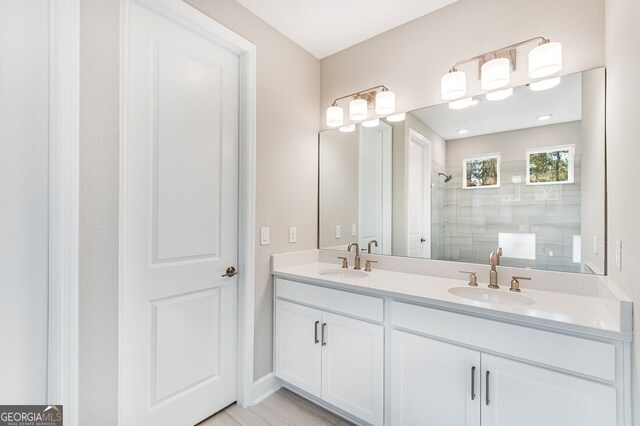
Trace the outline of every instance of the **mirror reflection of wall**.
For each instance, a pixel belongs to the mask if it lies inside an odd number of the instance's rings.
[[[341,248],[351,241],[359,241],[364,249],[368,240],[378,238],[392,244],[380,253],[463,262],[486,263],[490,252],[503,247],[502,265],[572,272],[604,274],[605,185],[604,140],[604,68],[563,76],[557,86],[541,92],[526,86],[515,88],[511,97],[495,101],[479,95],[463,109],[453,109],[447,104],[424,108],[407,113],[405,122],[383,124],[391,128],[392,152],[391,158],[392,190],[384,191],[381,143],[366,137],[372,129],[360,128],[353,134],[349,156],[343,152],[336,158],[337,130],[322,132],[320,139],[320,248]],[[348,219],[370,228],[353,236],[349,233],[344,243],[335,243],[336,214],[345,209],[358,214]],[[347,203],[345,193],[328,195],[328,184],[337,180],[351,192]],[[390,232],[383,230],[389,214],[384,211],[388,197],[392,197]],[[351,172],[338,171],[338,167],[348,167]],[[330,177],[327,170],[335,170]]]

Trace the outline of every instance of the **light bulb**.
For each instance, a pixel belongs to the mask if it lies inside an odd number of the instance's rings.
[[[377,127],[379,124],[379,119],[377,118],[374,119],[362,122],[362,126],[367,127]]]
[[[461,97],[466,94],[466,74],[461,71],[451,71],[441,77],[441,98],[444,100],[453,100]]]
[[[344,113],[342,108],[335,104],[326,109],[326,120],[327,126],[332,127],[340,127],[343,123]]]
[[[366,100],[358,98],[350,101],[349,104],[349,115],[350,119],[354,121],[358,121],[365,120],[368,115],[368,104]]]
[[[530,83],[529,87],[531,91],[542,91],[550,89],[560,84],[561,80],[561,77],[554,77],[556,78],[551,78]]]
[[[541,78],[549,76],[556,73],[562,69],[562,45],[558,42],[547,42],[538,46],[529,52],[528,57],[528,73],[530,78]]]
[[[513,95],[513,88],[506,88],[508,89],[504,89],[492,92],[486,94],[486,99],[490,101],[497,101],[505,99]]]
[[[461,99],[460,100],[452,101],[448,103],[449,108],[455,110],[463,109],[477,104],[478,100],[471,97],[467,98]]]
[[[496,58],[483,64],[481,68],[481,88],[484,90],[495,90],[508,84],[510,80],[510,61],[506,58]]]
[[[354,132],[355,130],[355,124],[349,124],[339,128],[339,131],[342,132],[347,133]]]
[[[402,112],[404,113],[401,113],[393,115],[386,117],[386,120],[389,122],[399,122],[404,121],[406,117],[406,113]]]
[[[395,111],[395,93],[387,89],[383,89],[382,91],[376,94],[375,101],[375,112],[380,115],[384,115],[391,114]]]

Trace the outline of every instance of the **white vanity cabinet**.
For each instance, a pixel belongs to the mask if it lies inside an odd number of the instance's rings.
[[[276,282],[275,326],[275,375],[283,381],[365,422],[376,425],[383,425],[384,371],[384,327],[376,322],[381,322],[383,315],[383,303],[382,299],[279,279]]]
[[[392,333],[391,388],[390,400],[392,425],[406,426],[423,424],[473,426],[618,426],[616,389],[607,379],[615,364],[615,348],[610,344],[523,327],[394,301],[392,309],[394,328]],[[497,349],[505,355],[515,355],[529,362],[522,362],[487,353]],[[587,371],[603,380],[578,377]],[[565,339],[565,345],[553,345],[557,337]],[[533,365],[542,362],[550,368]]]

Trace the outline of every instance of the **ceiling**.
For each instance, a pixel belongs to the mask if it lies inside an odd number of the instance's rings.
[[[458,0],[343,0],[236,0],[242,5],[319,59],[340,51],[400,25],[427,14]]]
[[[460,110],[450,110],[447,103],[414,111],[411,112],[446,140],[450,140],[560,123],[581,120],[581,101],[582,83],[581,72],[571,75],[563,76],[560,84],[553,88],[539,92],[533,92],[526,86],[516,87],[511,97],[500,101],[487,101],[483,95],[473,97],[479,100],[479,104]],[[544,121],[538,121],[538,115],[552,114],[551,119]],[[461,135],[457,132],[461,129],[468,129],[468,133]]]

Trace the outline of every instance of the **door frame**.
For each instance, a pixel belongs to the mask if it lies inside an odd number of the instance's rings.
[[[422,259],[431,259],[431,248],[432,244],[431,225],[432,214],[431,213],[432,194],[431,188],[432,156],[433,154],[431,141],[414,129],[410,128],[407,143],[407,155],[410,156],[411,146],[412,142],[418,143],[424,147],[426,153],[428,153],[428,160],[425,157],[423,166],[424,176],[429,176],[429,186],[423,181],[423,234],[425,231],[425,223],[429,226],[427,227],[428,235],[428,252],[429,256]],[[409,224],[409,220],[410,216],[408,195],[406,199],[407,224]],[[407,253],[410,251],[409,230],[407,225]],[[410,171],[407,166],[406,177],[407,175],[407,184]],[[425,211],[425,204],[429,204],[429,209]],[[425,212],[429,221],[425,220]],[[406,165],[411,165],[409,160]],[[408,185],[407,187],[407,195],[408,193]]]
[[[49,204],[48,309],[48,338],[47,395],[48,403],[63,404],[65,425],[73,426],[77,424],[78,354],[78,276],[79,254],[78,248],[79,228],[79,14],[79,0],[48,0],[49,12]]]
[[[239,140],[238,261],[237,372],[237,401],[240,406],[252,405],[253,376],[255,273],[255,217],[256,119],[256,46],[247,40],[181,0],[120,0],[120,131],[119,246],[119,322],[118,339],[119,343],[118,368],[118,420],[120,425],[124,416],[123,386],[124,334],[124,272],[122,267],[124,258],[124,221],[126,182],[127,176],[123,154],[127,143],[126,126],[126,102],[128,90],[126,86],[127,54],[127,28],[130,4],[134,3],[141,5],[223,46],[239,56]]]

